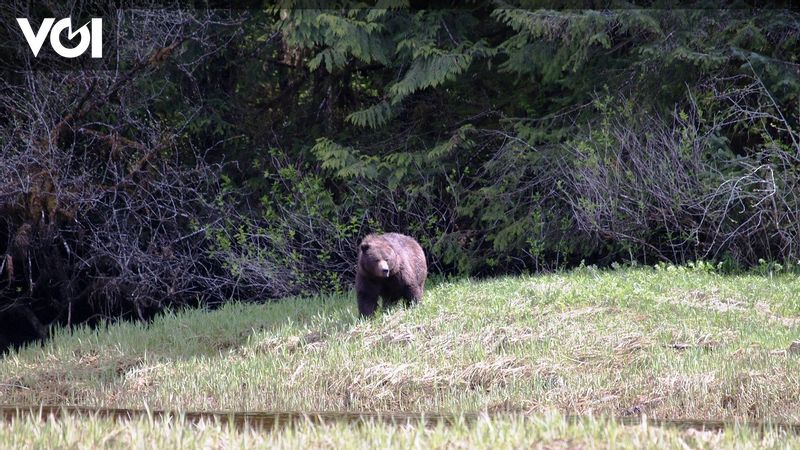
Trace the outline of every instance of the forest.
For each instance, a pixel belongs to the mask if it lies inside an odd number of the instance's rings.
[[[0,348],[48,337],[52,327],[121,319],[149,319],[166,308],[267,300],[294,295],[351,291],[358,242],[366,233],[396,231],[412,235],[422,244],[434,277],[472,277],[549,272],[584,265],[637,265],[707,263],[721,271],[738,272],[767,266],[775,270],[795,270],[800,256],[800,10],[731,3],[724,10],[707,1],[683,2],[678,10],[654,1],[643,7],[621,2],[595,2],[589,10],[577,2],[480,1],[423,7],[403,0],[387,0],[368,5],[359,3],[254,2],[227,8],[184,3],[79,1],[43,5],[13,0],[2,5],[0,104]],[[95,65],[43,68],[30,53],[13,18],[97,17],[115,27],[103,37],[112,56]]]

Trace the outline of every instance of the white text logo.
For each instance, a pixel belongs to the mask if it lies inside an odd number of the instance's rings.
[[[91,58],[102,58],[102,19],[94,18],[88,23],[74,31],[72,29],[71,18],[62,19],[56,22],[55,18],[45,18],[37,33],[34,32],[27,18],[16,18],[35,58],[37,56],[49,33],[51,46],[58,55],[67,58],[75,58],[83,54],[91,45]],[[66,28],[69,41],[77,35],[81,35],[78,44],[70,48],[64,46],[61,41],[61,34]]]

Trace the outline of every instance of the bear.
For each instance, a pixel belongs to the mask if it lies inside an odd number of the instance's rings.
[[[426,257],[420,244],[414,238],[398,233],[387,233],[382,235],[370,234],[363,239],[359,247],[355,282],[358,310],[362,317],[370,317],[374,312],[378,303],[378,297],[383,298],[384,308],[403,298],[407,307],[421,301],[427,274]]]

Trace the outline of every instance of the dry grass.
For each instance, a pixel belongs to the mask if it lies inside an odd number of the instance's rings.
[[[115,421],[107,419],[69,417],[25,418],[12,423],[0,423],[0,448],[79,448],[83,449],[182,448],[368,449],[379,448],[424,449],[434,448],[551,449],[616,448],[714,449],[719,448],[764,449],[798,448],[800,437],[777,430],[762,432],[736,427],[719,431],[649,426],[647,422],[631,426],[625,426],[611,420],[587,417],[575,423],[558,414],[549,413],[535,417],[483,418],[475,422],[458,422],[452,425],[428,426],[412,423],[398,425],[381,422],[368,422],[353,426],[341,422],[316,425],[308,423],[274,430],[236,429],[215,421],[192,424],[181,421],[145,418]]]
[[[633,269],[605,272],[588,269],[547,276],[439,283],[428,290],[424,303],[412,309],[396,308],[367,321],[356,318],[353,297],[300,298],[264,305],[230,305],[213,312],[189,311],[160,318],[150,325],[115,324],[103,329],[62,332],[43,347],[31,347],[7,355],[0,363],[0,403],[26,403],[194,409],[428,411],[510,411],[542,414],[554,410],[567,414],[647,415],[663,418],[800,420],[800,355],[797,348],[800,282],[796,277],[724,276],[678,268],[671,270]]]

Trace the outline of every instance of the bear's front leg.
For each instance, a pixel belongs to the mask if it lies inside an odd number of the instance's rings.
[[[404,297],[406,306],[411,306],[419,302],[422,298],[423,289],[419,286],[410,286],[406,291]]]
[[[359,311],[362,317],[367,317],[371,316],[374,312],[377,306],[378,302],[378,295],[373,292],[367,291],[357,291],[357,303]]]

